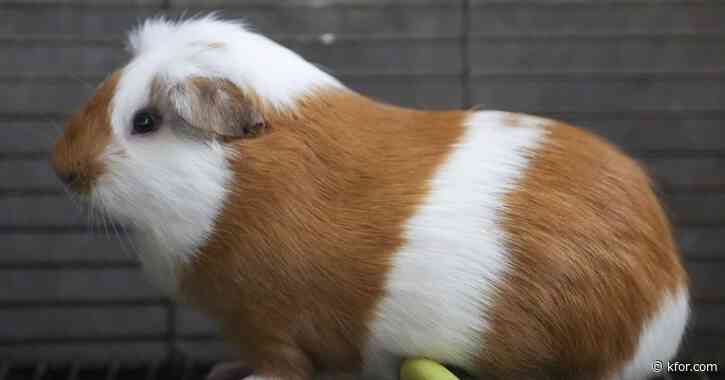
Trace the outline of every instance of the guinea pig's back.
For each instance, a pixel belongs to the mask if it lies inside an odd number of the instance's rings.
[[[401,356],[427,356],[496,378],[523,378],[535,374],[537,379],[637,379],[650,373],[654,360],[669,360],[675,353],[688,318],[687,280],[671,235],[669,224],[642,168],[617,149],[587,132],[547,119],[501,112],[474,112],[467,118],[463,135],[431,179],[427,198],[405,225],[405,243],[396,254],[386,282],[386,295],[379,304],[371,330],[371,348],[384,347]]]

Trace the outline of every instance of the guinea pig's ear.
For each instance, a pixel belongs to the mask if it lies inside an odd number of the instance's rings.
[[[220,78],[192,77],[166,87],[165,96],[163,96],[171,107],[187,124],[204,132],[213,134],[225,138],[240,138],[255,137],[262,133],[266,127],[266,123],[257,105],[238,88],[232,81]]]

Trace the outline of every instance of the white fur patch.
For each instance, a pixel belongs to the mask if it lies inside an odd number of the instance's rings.
[[[647,322],[640,336],[637,350],[633,358],[625,367],[619,375],[611,380],[637,380],[646,379],[657,374],[653,370],[653,366],[656,361],[662,361],[666,369],[666,363],[676,355],[687,324],[689,313],[689,296],[686,288],[682,288],[674,294],[668,294],[662,301],[659,311],[653,319]]]
[[[447,159],[431,180],[429,196],[405,226],[405,243],[395,255],[392,270],[387,279],[386,294],[377,307],[376,319],[372,323],[368,347],[366,370],[371,377],[395,378],[397,368],[396,357],[426,357],[477,372],[475,361],[482,348],[482,336],[487,327],[485,315],[491,306],[491,298],[509,260],[503,243],[504,232],[499,224],[504,195],[514,188],[528,162],[527,152],[537,146],[545,132],[534,119],[528,126],[506,126],[507,114],[502,112],[475,112],[465,122],[466,131]]]
[[[157,136],[146,136],[125,145],[123,149],[118,149],[118,143],[111,144],[103,159],[106,164],[106,171],[98,180],[92,196],[106,212],[118,219],[132,225],[135,230],[136,249],[145,269],[162,289],[171,294],[175,292],[177,283],[176,274],[177,265],[188,260],[211,233],[214,222],[222,207],[232,173],[228,167],[224,149],[218,143],[203,143],[176,136],[167,127],[159,131]]]
[[[251,90],[268,105],[279,110],[292,110],[300,97],[321,87],[342,86],[339,82],[291,51],[260,35],[248,31],[239,23],[223,21],[210,16],[174,22],[161,18],[148,20],[130,34],[129,41],[134,57],[121,73],[111,105],[112,142],[106,150],[103,160],[107,170],[98,180],[93,196],[94,201],[112,216],[132,224],[139,239],[138,248],[144,266],[163,289],[173,293],[177,286],[176,269],[178,264],[189,259],[212,232],[214,222],[222,207],[232,174],[228,166],[225,149],[216,142],[187,138],[173,133],[166,119],[160,130],[148,135],[131,135],[132,119],[136,112],[149,106],[152,82],[157,78],[168,85],[195,76],[223,78],[235,83],[242,91]]]

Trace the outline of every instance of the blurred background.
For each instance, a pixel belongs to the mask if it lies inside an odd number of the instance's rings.
[[[127,60],[122,34],[144,17],[161,14],[173,16],[220,10],[224,16],[244,19],[255,28],[336,74],[355,90],[395,104],[438,109],[478,106],[482,108],[532,113],[566,120],[605,136],[644,162],[656,179],[673,220],[692,281],[695,318],[685,344],[684,357],[725,363],[725,0],[287,0],[283,1],[105,0],[0,0],[0,363],[0,378],[23,366],[33,366],[34,376],[53,370],[52,363],[98,363],[122,370],[118,363],[147,363],[171,359],[205,363],[225,356],[225,348],[208,322],[188,309],[164,299],[143,276],[128,244],[87,225],[88,218],[69,200],[47,164],[48,152],[67,115],[75,110],[109,71]]]

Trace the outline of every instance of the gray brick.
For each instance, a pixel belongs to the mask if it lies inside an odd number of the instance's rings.
[[[90,217],[88,213],[84,213],[78,205],[73,203],[70,199],[64,195],[53,196],[55,195],[23,196],[14,196],[0,197],[0,210],[4,210],[0,215],[0,226],[65,226],[69,225],[82,226],[88,226],[90,221]]]
[[[124,34],[141,20],[161,13],[160,0],[147,2],[141,6],[128,6],[128,2],[119,1],[117,6],[79,6],[72,4],[62,4],[43,6],[22,6],[6,7],[0,16],[0,33],[7,35],[56,35],[103,36],[110,37]]]
[[[725,261],[697,261],[692,260],[684,262],[690,277],[690,286],[691,294],[695,302],[712,303],[725,303],[725,278],[722,274],[725,269]]]
[[[10,340],[18,341],[22,339],[45,338],[59,339],[64,338],[84,338],[89,337],[96,338],[113,336],[136,335],[155,335],[160,336],[166,332],[166,312],[163,306],[131,307],[74,307],[18,309],[8,309],[0,310],[0,324],[4,327],[0,331],[0,342]]]
[[[719,32],[725,31],[725,25],[721,22],[725,15],[725,7],[715,1],[667,3],[654,4],[647,1],[614,4],[604,1],[597,2],[593,1],[542,1],[537,3],[516,1],[504,2],[481,1],[473,0],[473,11],[471,15],[471,32],[479,34],[528,34],[557,33],[578,34],[603,33],[615,35],[628,33]]]
[[[0,61],[0,73],[26,73],[55,74],[66,79],[71,80],[89,73],[106,75],[128,61],[129,54],[125,51],[121,43],[104,43],[42,39],[44,40],[10,42],[5,41],[3,48],[7,58]],[[91,83],[94,88],[96,83]]]
[[[89,98],[96,89],[76,80],[47,81],[43,82],[31,80],[20,79],[0,81],[0,113],[42,115],[50,113],[59,113],[68,114],[77,111],[85,100]]]
[[[61,113],[69,113],[79,109],[83,102],[92,95],[93,90],[84,84],[74,80],[44,81],[19,80],[0,82],[0,102],[4,102],[0,111],[11,114],[24,113],[34,114]],[[457,77],[439,77],[413,76],[388,80],[383,76],[372,78],[363,78],[351,76],[349,81],[353,87],[361,89],[365,92],[377,96],[384,95],[386,99],[398,103],[423,106],[451,107],[460,103],[460,85]]]
[[[484,5],[505,4],[519,6],[517,5],[545,6],[552,5],[573,6],[577,5],[586,6],[605,4],[613,6],[622,6],[648,4],[652,5],[673,4],[686,4],[703,2],[700,0],[607,0],[603,3],[598,0],[519,0],[471,0],[471,5]]]
[[[712,335],[692,334],[683,341],[683,348],[680,350],[689,358],[691,358],[691,362],[700,363],[717,363],[722,373],[723,359],[725,356],[725,339],[718,335]],[[715,374],[711,378],[718,379],[717,374]]]
[[[291,48],[310,61],[328,68],[334,73],[369,73],[373,74],[390,73],[433,73],[437,74],[452,73],[456,74],[461,71],[460,50],[460,44],[453,40],[440,40],[436,41],[395,39],[388,40],[344,39],[327,45],[320,42],[308,43],[303,43],[281,40],[281,43]]]
[[[350,87],[368,96],[393,104],[419,108],[442,109],[457,108],[461,106],[462,92],[460,82],[457,77],[437,77],[433,78],[427,77],[393,78],[387,79],[382,75],[379,79],[361,80],[352,78],[345,81]]]
[[[71,301],[75,300],[96,301],[116,301],[123,300],[156,299],[161,296],[160,292],[152,286],[140,269],[74,270],[0,270],[0,301]]]
[[[41,359],[49,363],[67,364],[72,361],[77,361],[88,364],[105,365],[114,360],[147,365],[154,360],[163,360],[166,356],[167,350],[164,342],[114,342],[92,343],[78,343],[68,342],[53,344],[32,344],[0,346],[0,358],[12,361],[18,365],[26,364],[34,365]]]
[[[725,150],[725,129],[723,125],[725,121],[716,118],[710,119],[684,115],[680,116],[666,115],[641,117],[630,117],[615,114],[608,118],[595,119],[580,115],[560,116],[563,120],[588,129],[609,139],[618,145],[632,151],[655,150],[679,150],[702,151]]]
[[[181,339],[176,346],[178,351],[188,357],[201,362],[213,362],[225,360],[234,360],[238,358],[235,354],[234,348],[220,340],[201,340],[203,341]]]
[[[135,6],[149,6],[160,7],[164,0],[105,0],[101,1],[95,0],[0,0],[0,4],[9,7],[26,6],[28,7],[51,6],[99,7],[104,8],[109,7],[113,8]]]
[[[683,252],[690,258],[695,259],[725,259],[725,248],[723,245],[723,236],[725,236],[725,227],[677,227],[675,230],[678,243]]]
[[[101,263],[125,263],[136,260],[135,252],[136,246],[129,242],[128,237],[119,238],[115,236],[113,230],[108,233],[21,233],[3,234],[0,240],[0,264],[4,263],[25,262],[54,263],[61,264],[65,262],[75,262],[79,261]]]
[[[682,72],[695,73],[721,70],[725,69],[725,51],[720,48],[723,44],[724,39],[634,38],[623,39],[603,38],[571,38],[537,39],[494,38],[492,39],[472,39],[470,46],[471,65],[473,73],[527,73],[546,72],[558,73],[581,72],[642,72],[646,73],[669,72]]]
[[[49,162],[45,160],[7,160],[5,161],[0,161],[0,178],[6,179],[0,183],[0,191],[9,189],[38,188],[62,191],[61,183],[57,179],[54,172],[51,168]]]
[[[327,67],[335,72],[394,73],[457,73],[461,71],[460,52],[460,44],[453,40],[421,40],[387,39],[380,40],[341,38],[326,44],[319,40],[279,39],[280,43],[291,48],[310,61]],[[50,40],[42,40],[28,45],[13,44],[7,48],[11,59],[0,62],[0,72],[13,73],[30,73],[51,74],[72,82],[82,74],[85,78],[90,74],[99,79],[125,64],[128,59],[128,55],[119,44],[103,45],[86,41],[73,41],[63,44]],[[98,81],[85,80],[93,85]]]
[[[49,152],[56,139],[61,135],[64,125],[64,121],[59,119],[50,118],[46,118],[38,121],[24,121],[2,122],[3,133],[3,137],[0,141],[0,152],[5,153],[44,152]]]
[[[142,19],[161,14],[173,17],[194,15],[218,11],[223,18],[243,20],[253,28],[268,34],[312,34],[331,33],[354,34],[385,34],[429,36],[460,35],[460,7],[441,2],[433,6],[410,6],[393,2],[384,6],[316,6],[308,2],[302,2],[293,6],[270,2],[244,5],[234,1],[227,4],[203,2],[180,4],[172,11],[161,11],[159,7],[103,6],[83,7],[63,5],[39,7],[15,6],[5,10],[0,19],[4,20],[0,33],[7,34],[42,35],[58,35],[121,37]]]
[[[323,8],[333,6],[357,8],[404,6],[409,7],[417,6],[432,7],[451,7],[459,5],[449,0],[245,0],[241,1],[229,0],[170,0],[173,7],[201,5],[210,6],[247,6],[270,7],[300,7]]]
[[[219,335],[219,330],[217,325],[207,317],[189,307],[183,306],[177,310],[176,319],[176,324],[180,335]]]
[[[678,111],[689,110],[725,110],[725,81],[709,79],[650,79],[643,77],[602,78],[597,80],[579,79],[529,79],[521,77],[509,78],[479,78],[472,83],[472,89],[474,104],[479,104],[485,109],[499,109],[528,112],[582,112],[672,110]]]
[[[675,222],[679,224],[706,224],[710,225],[721,224],[725,224],[725,193],[715,193],[705,192],[701,193],[695,192],[690,192],[664,196],[666,207],[673,217]]]
[[[364,35],[369,34],[384,34],[430,36],[461,35],[460,8],[443,3],[439,6],[425,7],[414,7],[392,3],[386,6],[358,6],[354,7],[338,6],[329,6],[317,7],[311,2],[297,6],[285,6],[270,2],[253,6],[239,6],[237,1],[222,6],[203,1],[204,7],[178,5],[177,10],[169,13],[177,16],[183,9],[187,14],[204,13],[218,9],[222,18],[241,19],[254,29],[271,35],[286,34],[290,35],[331,33]]]
[[[725,335],[725,324],[722,323],[725,319],[725,304],[694,303],[692,313],[693,316],[690,328],[696,332],[705,335]]]
[[[671,188],[676,188],[682,191],[689,190],[725,190],[725,159],[721,158],[675,158],[661,157],[659,158],[648,158],[643,160],[651,175],[656,179],[657,183],[666,189]]]

